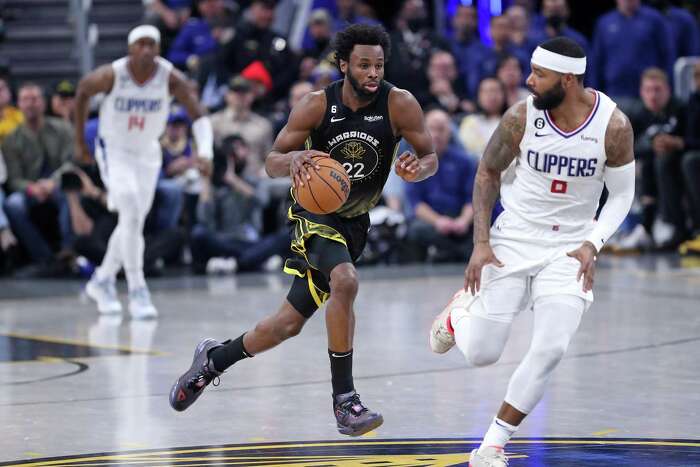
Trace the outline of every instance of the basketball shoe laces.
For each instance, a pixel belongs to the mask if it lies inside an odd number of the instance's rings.
[[[209,367],[209,360],[203,364],[202,368],[189,379],[186,384],[187,388],[196,392],[201,390],[211,382],[213,386],[219,386],[220,382],[219,376],[213,375]]]
[[[364,406],[360,399],[360,394],[356,393],[348,399],[338,404],[337,407],[343,410],[356,416],[359,416],[369,410],[368,408]]]

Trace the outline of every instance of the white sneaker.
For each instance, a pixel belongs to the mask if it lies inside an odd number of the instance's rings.
[[[85,287],[86,295],[96,302],[98,310],[101,314],[116,314],[122,312],[122,306],[118,299],[114,280],[107,279],[99,282],[95,273],[87,283]]]
[[[264,262],[263,266],[263,270],[267,272],[273,272],[277,271],[281,269],[283,262],[283,258],[279,255],[273,255]]]
[[[508,460],[502,448],[494,446],[485,447],[480,453],[477,448],[472,451],[470,456],[469,467],[508,467]]]
[[[217,257],[213,257],[208,260],[206,266],[206,270],[207,274],[214,275],[221,275],[232,274],[237,271],[237,262],[235,258]]]
[[[431,350],[435,353],[441,354],[450,350],[455,344],[454,331],[451,324],[451,319],[453,314],[466,314],[468,309],[475,297],[461,288],[459,291],[455,293],[451,300],[433,322],[430,333],[430,344]]]
[[[628,235],[621,240],[617,246],[617,251],[634,251],[651,249],[654,244],[653,238],[649,235],[641,224],[638,224]]]
[[[156,318],[158,314],[157,309],[153,306],[148,289],[144,286],[129,292],[129,308],[132,318],[137,319],[151,319]]]

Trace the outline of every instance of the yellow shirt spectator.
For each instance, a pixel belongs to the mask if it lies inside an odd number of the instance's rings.
[[[24,122],[24,116],[20,110],[12,106],[8,106],[0,111],[0,143],[21,124]]]

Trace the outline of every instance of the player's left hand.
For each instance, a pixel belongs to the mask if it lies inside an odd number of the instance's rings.
[[[594,246],[589,242],[584,242],[579,248],[567,253],[567,256],[577,259],[581,265],[577,274],[577,281],[580,281],[583,276],[583,291],[586,292],[592,290],[595,272],[595,260],[597,252]]]
[[[416,155],[406,150],[404,153],[400,155],[395,164],[395,170],[398,176],[404,180],[410,182],[415,181],[418,177],[420,170],[420,160]]]

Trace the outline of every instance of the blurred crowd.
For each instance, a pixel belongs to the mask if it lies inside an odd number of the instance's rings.
[[[568,0],[543,0],[538,10],[532,0],[513,0],[502,15],[491,17],[487,34],[480,35],[477,9],[460,3],[446,20],[446,34],[435,33],[424,0],[403,0],[391,23],[392,55],[386,66],[386,80],[413,93],[424,108],[441,166],[436,176],[418,184],[405,184],[397,177],[390,177],[382,203],[371,214],[373,226],[363,262],[466,261],[471,251],[472,187],[479,159],[506,108],[529,95],[525,86],[532,51],[542,40],[564,34],[580,43],[589,56],[586,84],[610,95],[630,117],[635,131],[635,152],[639,167],[637,201],[627,221],[608,247],[618,251],[679,251],[685,255],[700,254],[700,64],[694,68],[695,91],[686,102],[673,98],[673,68],[678,58],[700,56],[700,29],[696,16],[665,1],[616,0],[616,8],[598,18],[590,38],[570,26]],[[183,110],[173,106],[165,134],[161,138],[163,166],[154,204],[145,227],[147,274],[160,274],[166,264],[190,267],[195,273],[278,269],[289,248],[285,222],[290,180],[270,180],[263,171],[264,159],[292,106],[306,95],[340,78],[330,47],[334,33],[349,23],[379,23],[370,4],[357,0],[315,0],[299,52],[292,50],[287,38],[273,29],[279,8],[274,0],[144,0],[144,21],[156,25],[162,32],[161,54],[185,72],[211,116],[215,137],[216,153],[213,173],[204,175],[197,169],[189,119]],[[64,79],[47,90],[29,82],[14,84],[11,76],[0,77],[0,271],[25,276],[89,275],[92,267],[100,262],[117,219],[106,207],[104,188],[95,164],[75,160],[72,124],[76,83]],[[88,145],[93,152],[99,122],[94,111],[85,131]]]

